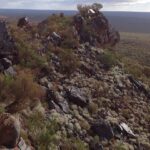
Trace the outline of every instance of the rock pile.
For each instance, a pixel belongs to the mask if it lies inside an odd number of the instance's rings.
[[[76,70],[69,78],[67,75],[63,74],[57,70],[56,62],[52,62],[51,66],[53,70],[50,74],[45,76],[40,79],[40,84],[46,88],[48,97],[47,96],[50,111],[48,116],[51,118],[53,116],[57,117],[61,126],[60,133],[69,136],[74,136],[79,138],[85,142],[92,149],[97,149],[97,147],[104,148],[113,148],[113,143],[110,143],[114,140],[116,143],[122,141],[126,148],[132,147],[132,149],[138,149],[145,148],[144,143],[149,143],[148,124],[142,117],[143,111],[148,112],[144,115],[149,115],[148,113],[149,111],[147,106],[149,102],[148,91],[143,87],[145,87],[141,82],[141,85],[147,92],[135,87],[135,83],[131,79],[130,75],[124,73],[123,67],[119,64],[108,71],[105,70],[102,63],[99,59],[101,58],[100,56],[105,54],[103,50],[91,47],[87,49],[83,44],[82,47],[73,52],[80,58],[81,65],[80,69]],[[94,136],[99,136],[99,142],[92,145],[90,143],[94,143]],[[144,133],[145,140],[141,138]],[[59,58],[57,64],[61,65],[59,64]],[[141,125],[141,118],[143,123]],[[54,52],[52,55],[55,56]]]

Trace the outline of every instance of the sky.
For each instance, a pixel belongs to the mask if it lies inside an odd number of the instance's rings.
[[[0,0],[0,8],[20,9],[29,9],[54,10],[75,10],[77,4],[90,4],[95,2],[97,3],[101,3],[103,6],[103,11],[127,11],[150,12],[150,0]]]

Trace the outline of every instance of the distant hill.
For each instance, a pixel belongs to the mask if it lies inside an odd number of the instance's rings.
[[[150,33],[150,13],[134,12],[104,12],[104,13],[108,18],[113,26],[118,30],[122,32],[126,32],[143,33]],[[28,10],[16,9],[18,10],[12,9],[0,9],[0,16],[4,16],[8,17],[9,20],[12,20],[17,19],[23,16],[28,16],[32,19],[30,20],[39,21],[43,20],[46,18],[50,15],[54,13],[57,14],[61,12],[62,12],[66,15],[73,15],[77,12],[75,11],[69,11],[51,10]]]

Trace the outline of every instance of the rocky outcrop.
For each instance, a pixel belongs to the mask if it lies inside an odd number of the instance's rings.
[[[74,17],[74,24],[75,28],[77,31],[78,35],[80,38],[80,42],[83,43],[88,42],[93,46],[100,45],[98,46],[103,47],[106,45],[114,46],[120,41],[120,37],[119,32],[114,29],[110,24],[106,17],[104,16],[102,12],[98,11],[94,13],[93,12],[92,16],[90,15],[86,18],[85,18],[79,14]],[[86,12],[87,14],[89,13],[87,12]]]
[[[5,58],[7,58],[13,61],[17,61],[17,53],[14,40],[12,38],[10,34],[9,33],[7,23],[4,21],[0,21],[0,59]]]
[[[18,21],[17,26],[21,28],[30,26],[29,18],[27,17],[22,17],[24,18],[20,18]]]
[[[140,82],[138,80],[135,84],[135,81],[130,79],[130,75],[125,73],[122,65],[118,63],[110,68],[106,71],[103,63],[106,63],[106,61],[100,61],[106,53],[101,49],[100,49],[85,45],[81,45],[79,49],[74,50],[74,54],[80,59],[81,65],[78,69],[73,72],[69,77],[65,74],[63,74],[56,69],[62,64],[59,63],[60,59],[57,59],[57,67],[55,61],[52,61],[51,68],[52,66],[53,70],[40,79],[40,84],[46,88],[48,95],[48,100],[50,111],[50,117],[54,116],[58,119],[61,126],[60,132],[70,137],[75,136],[79,138],[87,144],[88,144],[91,149],[100,149],[111,148],[115,145],[110,141],[114,140],[116,144],[117,142],[123,140],[123,143],[128,147],[133,147],[136,149],[143,148],[142,144],[143,140],[148,144],[148,136],[146,136],[148,132],[148,124],[144,121],[142,117],[143,111],[148,113],[144,114],[147,116],[149,111],[147,107],[148,103],[148,99],[147,92],[136,87],[137,86],[143,87],[145,89],[143,84],[136,84]],[[145,135],[145,140],[141,138],[137,143],[137,138],[143,136],[139,134],[141,133]],[[99,137],[100,141],[94,144],[95,138],[94,140],[95,135]],[[138,123],[141,122],[141,118],[143,121],[142,125]],[[57,55],[53,53],[53,57],[57,57]]]

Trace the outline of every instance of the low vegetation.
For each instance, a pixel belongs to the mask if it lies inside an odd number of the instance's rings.
[[[125,65],[125,66],[127,73],[131,73],[132,74],[137,78],[144,81],[144,82],[149,84],[150,86],[150,61],[149,57],[150,57],[149,49],[150,45],[149,34],[131,33],[121,33],[122,40],[121,41],[117,46],[116,49],[118,54],[121,59],[121,60]]]
[[[43,94],[42,90],[38,84],[34,81],[32,74],[31,74],[28,72],[21,72],[14,78],[7,76],[1,76],[0,81],[0,97],[1,95],[0,100],[1,102],[12,103],[7,107],[7,111],[13,113],[19,112],[20,111],[30,106],[31,104],[36,102],[36,101],[41,99]],[[11,96],[11,100],[10,98]]]
[[[118,60],[115,54],[109,51],[106,51],[105,53],[99,56],[99,60],[103,65],[106,70],[108,70],[114,66],[118,64]]]
[[[58,140],[56,134],[57,130],[58,132],[59,127],[58,123],[54,120],[52,121],[45,119],[45,117],[41,114],[36,112],[35,114],[34,114],[28,118],[26,124],[27,122],[28,130],[29,134],[34,142],[34,146],[38,149],[51,149],[53,147],[55,150],[56,148],[56,146],[58,141],[56,140]]]

